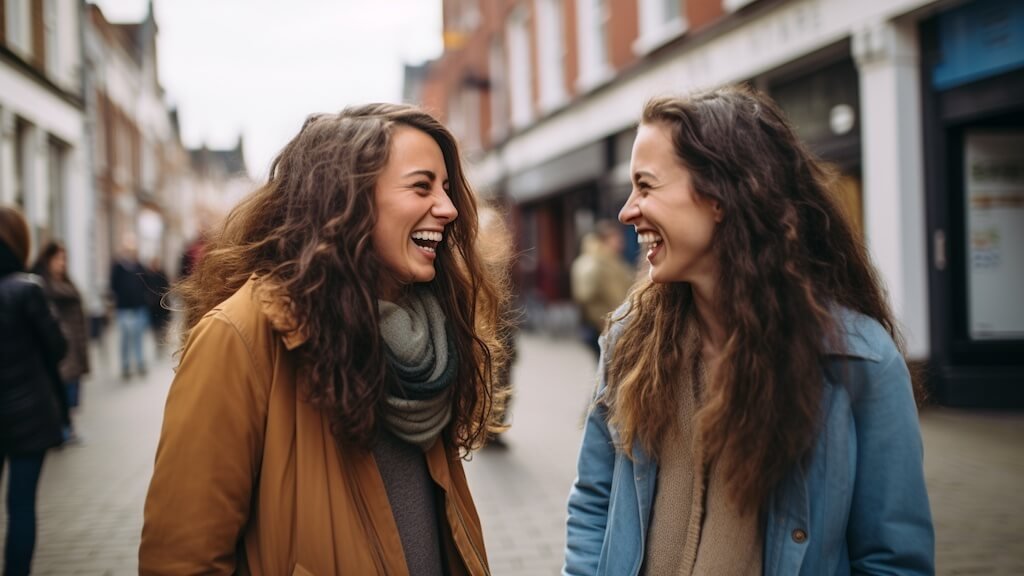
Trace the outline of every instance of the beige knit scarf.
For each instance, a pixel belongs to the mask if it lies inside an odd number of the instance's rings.
[[[690,313],[685,321],[683,370],[680,375],[678,400],[679,420],[662,442],[658,456],[659,469],[642,573],[651,576],[681,575],[752,576],[762,574],[762,531],[758,513],[741,515],[733,505],[726,491],[725,483],[714,463],[706,467],[695,424],[708,378],[701,356],[700,332],[694,314]]]

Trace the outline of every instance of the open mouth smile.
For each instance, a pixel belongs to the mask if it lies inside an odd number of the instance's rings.
[[[411,241],[424,253],[432,257],[436,255],[437,248],[444,239],[443,233],[438,231],[423,230],[419,230],[411,233]]]

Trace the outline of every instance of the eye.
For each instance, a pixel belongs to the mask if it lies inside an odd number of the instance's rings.
[[[429,194],[432,188],[431,182],[425,180],[423,181],[419,181],[413,184],[413,186],[417,191]]]

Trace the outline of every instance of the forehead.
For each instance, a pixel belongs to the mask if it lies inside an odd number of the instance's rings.
[[[430,169],[437,173],[446,175],[444,157],[440,147],[430,135],[416,128],[405,126],[397,126],[392,134],[391,153],[389,163],[412,169],[419,168]]]
[[[670,131],[667,126],[659,123],[645,123],[638,127],[632,153],[632,160],[633,164],[655,165],[667,163],[674,164],[678,163]]]

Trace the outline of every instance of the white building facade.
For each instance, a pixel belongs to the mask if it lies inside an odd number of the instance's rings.
[[[88,143],[85,133],[85,112],[82,90],[82,4],[77,0],[3,0],[0,45],[0,203],[17,206],[25,215],[30,225],[34,257],[41,243],[53,239],[63,241],[67,248],[69,275],[81,287],[88,286],[92,275],[89,221],[80,215],[92,213],[93,201],[88,169]]]

